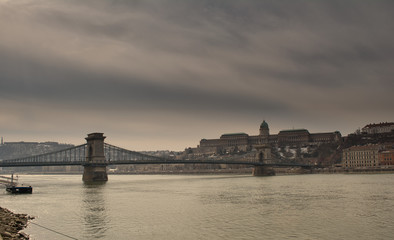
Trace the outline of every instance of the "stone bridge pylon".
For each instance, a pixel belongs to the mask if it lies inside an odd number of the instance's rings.
[[[101,133],[90,133],[87,138],[85,138],[87,142],[86,161],[84,165],[83,182],[93,182],[108,181],[108,177],[106,169],[107,164],[104,152],[104,140],[106,137]]]
[[[255,147],[257,151],[256,155],[256,159],[258,162],[267,164],[271,159],[271,148],[267,143],[263,143],[259,145],[256,145]],[[253,176],[271,176],[275,175],[275,171],[274,171],[273,167],[269,166],[255,166],[253,170]]]

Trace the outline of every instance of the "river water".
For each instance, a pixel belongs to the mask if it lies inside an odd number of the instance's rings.
[[[138,239],[288,239],[394,239],[394,174],[368,175],[318,175],[304,175],[260,177],[229,175],[109,175],[109,181],[102,185],[85,185],[79,175],[20,175],[20,182],[30,183],[34,188],[34,193],[30,195],[12,195],[0,191],[0,205],[17,213],[26,213],[37,218],[23,231],[36,240],[56,239]]]

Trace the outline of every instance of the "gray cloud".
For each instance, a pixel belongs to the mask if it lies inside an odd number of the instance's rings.
[[[118,121],[117,127],[102,127],[125,141],[125,135],[137,134],[142,142],[152,140],[151,130],[156,129],[154,148],[180,148],[196,144],[196,139],[216,136],[224,131],[252,130],[266,117],[275,131],[295,125],[319,131],[341,130],[345,134],[364,124],[375,121],[392,121],[392,105],[394,41],[393,18],[394,3],[390,1],[252,1],[211,0],[201,1],[151,0],[135,1],[46,1],[0,1],[0,100],[8,105],[0,107],[3,113],[0,122],[8,122],[19,117],[35,120],[14,121],[14,133],[18,127],[16,123],[56,135],[56,121],[64,121],[57,117],[46,124],[33,124],[32,121],[46,121],[44,115],[64,109],[64,119],[69,119],[69,131],[74,128],[81,132],[92,127],[87,123],[73,119],[76,112],[81,119],[88,119],[90,114],[102,119],[95,126],[111,121]],[[167,138],[173,133],[173,139],[185,138],[178,142],[174,139],[168,147],[159,141]],[[194,126],[194,133],[184,134],[189,128],[185,121]],[[140,130],[148,124],[153,127],[144,135]],[[0,131],[12,135],[12,131],[3,126]],[[24,104],[38,111],[25,111]],[[23,115],[15,109],[24,110]],[[113,118],[119,114],[123,119]]]

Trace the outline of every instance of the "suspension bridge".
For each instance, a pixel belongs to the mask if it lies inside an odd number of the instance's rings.
[[[149,155],[134,151],[129,150],[112,145],[104,142],[105,136],[101,133],[90,133],[86,139],[87,143],[58,151],[37,155],[5,160],[0,161],[0,167],[16,167],[39,166],[61,166],[80,165],[84,166],[83,181],[107,181],[108,179],[106,168],[109,165],[138,164],[218,164],[241,165],[248,165],[254,167],[254,175],[272,175],[272,170],[266,170],[275,167],[292,167],[311,168],[314,166],[301,164],[287,163],[269,163],[271,155],[269,148],[263,145],[257,146],[258,154],[255,159],[244,159],[230,158],[223,160],[200,159],[198,160],[183,160],[171,159]]]

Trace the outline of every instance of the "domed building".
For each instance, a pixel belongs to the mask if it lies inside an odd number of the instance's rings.
[[[268,137],[269,135],[269,128],[268,124],[265,120],[261,123],[260,128],[260,136]]]
[[[245,133],[234,133],[224,134],[218,139],[202,139],[199,146],[193,151],[203,153],[217,153],[229,151],[230,152],[236,149],[240,151],[250,151],[257,145],[264,143],[274,145],[290,145],[315,144],[341,141],[341,135],[338,131],[323,133],[309,133],[309,131],[305,129],[299,129],[281,130],[278,134],[270,135],[268,123],[264,120],[260,125],[259,130],[259,135],[250,136]]]

